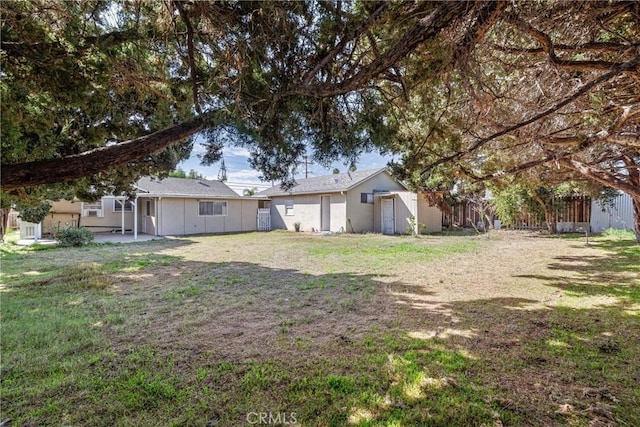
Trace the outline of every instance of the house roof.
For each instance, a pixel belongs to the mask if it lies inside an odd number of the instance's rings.
[[[147,177],[143,177],[135,184],[139,194],[146,193],[145,196],[163,196],[186,197],[236,198],[242,198],[221,181],[213,180],[182,178],[169,177],[162,179]]]
[[[373,169],[335,174],[296,180],[296,185],[287,191],[284,190],[278,186],[269,188],[257,194],[261,196],[274,196],[300,194],[331,193],[334,192],[347,191],[372,178],[384,172],[388,173],[385,168]]]

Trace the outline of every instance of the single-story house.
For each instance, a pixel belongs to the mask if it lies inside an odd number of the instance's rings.
[[[257,213],[259,207],[263,207],[267,199],[260,197],[244,197],[237,194],[221,181],[170,177],[162,179],[144,177],[135,184],[136,196],[133,200],[122,196],[106,196],[95,202],[70,201],[66,200],[52,202],[52,209],[47,217],[42,223],[42,233],[53,233],[70,227],[83,226],[95,232],[132,232],[136,236],[138,232],[154,235],[179,235],[252,231],[257,229]],[[42,236],[25,236],[38,238]]]
[[[140,212],[140,230],[144,233],[158,235],[179,235],[252,231],[257,230],[257,212],[266,202],[266,198],[240,196],[221,181],[183,178],[166,178],[161,180],[145,177],[136,184],[137,192],[137,200]]]
[[[415,219],[415,224],[425,224],[419,232],[441,231],[441,214],[437,207],[429,207],[424,197],[410,191],[400,182],[395,179],[385,168],[342,173],[297,180],[296,185],[288,190],[272,187],[257,194],[271,199],[271,224],[272,228],[293,230],[298,222],[302,231],[339,231],[351,233],[376,232],[387,234],[403,234],[408,232],[411,216]]]

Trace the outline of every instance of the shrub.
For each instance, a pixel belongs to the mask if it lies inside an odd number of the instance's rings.
[[[61,233],[59,240],[60,246],[67,247],[71,246],[78,247],[85,245],[91,242],[94,238],[93,233],[86,228],[82,227],[73,227],[65,230]]]
[[[36,224],[40,223],[45,219],[49,212],[52,206],[48,202],[44,202],[39,205],[35,206],[18,206],[19,214],[19,218],[23,221]]]

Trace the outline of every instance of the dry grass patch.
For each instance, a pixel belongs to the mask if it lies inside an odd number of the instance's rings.
[[[588,246],[581,239],[544,238],[526,233],[493,232],[491,237],[433,236],[418,239],[372,235],[315,236],[304,233],[274,232],[219,236],[202,236],[141,244],[25,252],[4,250],[2,277],[2,382],[3,412],[21,425],[60,424],[87,425],[247,425],[251,414],[269,413],[280,420],[307,426],[346,425],[631,425],[640,423],[637,353],[640,349],[637,307],[640,302],[640,252],[626,240],[605,237]]]

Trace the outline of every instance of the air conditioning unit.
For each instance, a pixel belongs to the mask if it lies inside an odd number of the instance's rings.
[[[83,216],[88,217],[100,217],[102,216],[102,212],[101,210],[91,209],[87,209],[83,211]]]

